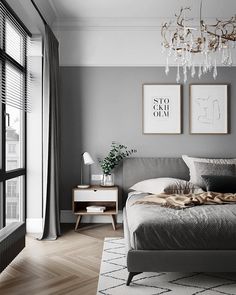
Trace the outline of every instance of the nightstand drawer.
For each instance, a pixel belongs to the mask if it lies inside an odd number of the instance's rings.
[[[90,190],[82,190],[74,191],[74,201],[86,202],[91,201],[117,201],[117,190],[104,190],[98,189],[100,190],[93,189],[95,190],[88,189]]]

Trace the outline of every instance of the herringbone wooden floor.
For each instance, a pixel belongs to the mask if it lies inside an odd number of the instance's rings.
[[[58,295],[95,295],[97,286],[104,237],[123,236],[122,225],[117,225],[118,229],[114,232],[110,224],[94,225],[83,225],[78,233],[74,233],[73,225],[64,225],[63,230],[63,234],[57,241],[39,241],[31,236],[27,236],[26,247],[4,271],[0,275],[0,295]]]

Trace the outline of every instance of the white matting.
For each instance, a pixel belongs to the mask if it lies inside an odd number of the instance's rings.
[[[126,286],[126,282],[128,274],[126,267],[126,258],[123,238],[106,238],[104,242],[104,247],[100,271],[98,286],[97,295],[152,295],[164,294],[171,295],[218,295],[222,294],[231,295],[236,295],[236,273],[143,273],[134,277],[130,285],[131,286]]]

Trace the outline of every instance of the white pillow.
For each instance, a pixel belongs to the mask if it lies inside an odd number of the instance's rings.
[[[129,188],[132,190],[148,193],[155,194],[165,193],[170,194],[180,194],[197,193],[204,192],[200,188],[187,181],[181,179],[171,178],[156,178],[154,179],[148,179],[137,183],[131,187]]]
[[[190,178],[190,182],[194,184],[197,184],[198,180],[197,171],[194,163],[197,162],[207,163],[220,164],[236,164],[236,159],[222,159],[202,158],[190,157],[186,155],[182,155],[182,158],[188,167],[189,168]]]

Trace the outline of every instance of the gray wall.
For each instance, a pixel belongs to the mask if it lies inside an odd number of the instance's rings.
[[[142,83],[175,83],[176,70],[172,68],[168,76],[165,76],[163,68],[147,67],[61,67],[61,189],[60,193],[61,209],[67,210],[71,209],[71,189],[79,183],[80,167],[80,153],[87,150],[95,159],[106,154],[112,141],[120,142],[138,150],[137,156],[179,156],[186,154],[199,156],[228,157],[236,156],[236,118],[235,114],[236,104],[236,68],[219,68],[217,81],[214,81],[210,74],[201,79],[189,79],[188,83],[230,83],[231,112],[231,133],[227,135],[189,135],[188,124],[189,116],[188,111],[189,85],[184,85],[183,92],[183,135],[142,135]],[[100,172],[98,165],[91,166],[93,173]]]

